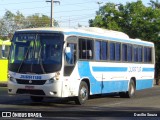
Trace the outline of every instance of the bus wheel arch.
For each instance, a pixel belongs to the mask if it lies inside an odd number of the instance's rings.
[[[90,83],[89,79],[83,79],[82,81],[86,82],[88,87],[88,92],[89,92],[88,96],[89,98],[90,92]]]
[[[79,87],[78,94],[78,95],[75,100],[75,103],[81,105],[85,103],[88,99],[90,94],[90,86],[89,79],[85,79],[81,80]]]
[[[131,78],[128,85],[128,90],[125,92],[121,92],[119,93],[120,97],[125,98],[131,98],[135,96],[136,88],[136,78],[135,77],[131,77]]]
[[[133,80],[135,85],[135,89],[136,87],[136,78],[135,77],[131,77],[130,81]]]

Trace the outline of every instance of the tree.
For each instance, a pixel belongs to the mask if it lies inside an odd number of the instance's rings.
[[[151,6],[146,7],[142,2],[141,0],[137,0],[137,2],[131,2],[126,3],[126,5],[110,3],[106,3],[105,5],[101,7],[98,13],[100,13],[95,16],[95,19],[93,19],[89,20],[89,25],[92,27],[98,27],[115,30],[121,31],[127,34],[132,38],[139,38],[144,40],[153,42],[155,43],[156,55],[156,75],[159,76],[160,76],[160,51],[160,41],[159,43],[160,37],[159,38],[160,30],[160,7],[159,9],[160,4],[158,1],[158,0],[155,2],[151,0],[150,3]]]
[[[43,15],[42,16],[39,14],[33,14],[35,15],[28,16],[26,19],[26,23],[27,23],[25,27],[28,28],[42,27],[48,27],[50,22],[50,19]]]
[[[160,4],[158,0],[155,1],[151,0],[150,1],[150,3],[147,3],[152,6],[152,8],[156,9],[156,8],[160,9]]]
[[[3,38],[9,35],[9,36],[13,36],[11,35],[18,29],[28,28],[43,27],[49,27],[50,25],[50,18],[48,16],[39,14],[38,13],[30,16],[25,17],[23,14],[18,11],[15,13],[17,14],[15,14],[10,11],[6,11],[3,17],[3,18],[0,19],[0,37]],[[55,20],[54,19],[55,23],[54,21],[54,26],[58,27],[59,25],[57,21]]]
[[[5,36],[9,36],[9,38],[6,39],[10,39],[11,33],[12,35],[15,31],[15,30],[24,28],[24,22],[25,18],[18,10],[16,14],[13,13],[9,11],[6,11],[2,19],[0,19],[0,35],[4,37]]]
[[[36,13],[36,14],[29,16],[26,18],[26,26],[24,27],[28,28],[43,27],[49,27],[50,25],[50,18],[48,16],[44,15],[43,15]],[[57,27],[60,25],[58,23],[55,19],[54,21],[54,26]]]
[[[107,3],[106,5],[101,7],[99,10],[100,11],[95,13],[97,14],[94,20],[90,19],[92,20],[89,20],[90,27],[94,27],[93,26],[109,29],[122,31],[121,30],[121,29],[118,24],[120,19],[121,19],[120,15],[121,13],[116,10],[115,7],[116,5],[113,3]]]
[[[160,22],[159,15],[160,17],[160,10],[158,9],[152,9],[152,7],[148,7],[144,6],[141,0],[136,1],[138,2],[127,3],[126,5],[118,4],[117,10],[116,8],[117,4],[112,3],[108,3],[100,8],[99,14],[96,15],[95,19],[89,20],[90,27],[91,26],[99,27],[103,28],[121,31],[126,33],[127,34],[132,38],[138,38],[150,41],[155,41],[157,38],[159,33],[160,27],[156,25],[160,24]]]
[[[1,35],[5,36],[9,34],[11,31],[12,33],[13,28],[12,30],[13,22],[13,20],[15,15],[9,11],[6,11],[5,15],[4,16],[0,21],[1,25],[0,26],[1,30],[0,31]]]

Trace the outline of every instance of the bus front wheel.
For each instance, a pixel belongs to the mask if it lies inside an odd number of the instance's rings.
[[[81,105],[85,103],[87,101],[89,94],[88,86],[86,82],[82,81],[80,84],[79,88],[78,97],[76,97],[75,102],[77,104]]]

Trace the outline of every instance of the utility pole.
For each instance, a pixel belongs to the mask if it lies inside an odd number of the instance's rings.
[[[54,8],[53,7],[54,3],[59,3],[60,5],[60,1],[56,1],[53,0],[49,1],[45,1],[47,2],[51,2],[51,14],[50,27],[54,27],[54,9],[53,11]]]

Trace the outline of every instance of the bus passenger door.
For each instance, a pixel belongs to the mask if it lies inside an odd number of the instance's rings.
[[[77,43],[75,41],[76,37],[69,37],[67,40],[67,45],[65,49],[65,53],[64,60],[65,58],[64,62],[65,60],[64,71],[64,76],[70,76],[75,66],[75,65],[77,58]]]
[[[74,74],[72,74],[74,70],[77,59],[77,44],[75,43],[69,43],[68,41],[66,48],[65,47],[64,62],[64,76],[66,81],[63,82],[63,91],[62,95],[63,94],[62,96],[68,96],[73,95],[74,90],[76,86],[75,87],[76,77],[78,77]]]

